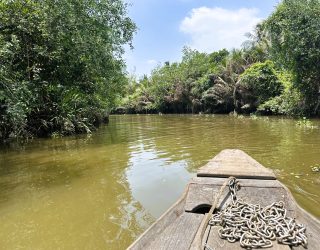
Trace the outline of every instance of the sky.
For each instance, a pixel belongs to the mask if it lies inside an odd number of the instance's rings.
[[[256,24],[271,14],[277,4],[281,0],[126,0],[130,5],[128,8],[128,13],[130,17],[136,24],[138,28],[133,40],[133,50],[127,48],[124,57],[127,63],[127,69],[128,73],[140,77],[145,74],[149,75],[152,69],[158,65],[168,61],[172,62],[180,60],[183,47],[188,46],[199,51],[209,53],[225,48],[227,49],[240,48],[242,43],[246,40],[245,33],[251,32]]]

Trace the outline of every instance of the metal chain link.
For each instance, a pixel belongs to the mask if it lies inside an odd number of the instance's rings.
[[[231,196],[231,201],[226,208],[219,212],[212,215],[212,217],[209,222],[209,225],[214,226],[221,226],[218,232],[220,237],[232,243],[240,240],[241,247],[249,249],[256,248],[265,248],[272,247],[272,241],[277,240],[278,243],[293,246],[297,246],[301,245],[306,248],[307,244],[306,228],[301,224],[296,223],[295,219],[287,217],[287,212],[282,201],[272,203],[270,206],[262,207],[257,204],[251,204],[247,203],[242,200],[237,198],[237,192],[240,188],[239,182],[235,177],[229,180],[229,189]],[[205,245],[207,249],[211,248],[207,245]]]

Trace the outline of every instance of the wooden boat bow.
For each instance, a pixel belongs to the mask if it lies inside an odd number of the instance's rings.
[[[277,180],[272,170],[266,168],[241,150],[233,149],[227,149],[222,151],[205,165],[197,171],[197,177],[192,178],[181,198],[132,244],[128,249],[199,249],[199,244],[198,240],[201,228],[205,222],[205,215],[209,210],[217,194],[228,177],[233,176],[240,180],[241,188],[238,193],[239,198],[244,200],[249,203],[266,206],[274,202],[283,201],[287,210],[288,216],[296,219],[307,227],[308,249],[319,249],[320,239],[320,221],[308,213],[297,204],[289,190],[281,183]],[[220,238],[216,227],[207,227],[201,241],[205,241],[211,249],[233,249],[231,250],[243,249],[238,242],[234,243],[230,243]],[[219,209],[223,209],[227,205],[228,197],[228,191],[227,189],[217,202]],[[274,240],[272,249],[305,249],[301,246],[295,247],[279,244]]]

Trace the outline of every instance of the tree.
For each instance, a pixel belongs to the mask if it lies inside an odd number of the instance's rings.
[[[240,76],[255,60],[248,56],[248,51],[244,49],[232,49],[226,56],[225,60],[221,61],[221,63],[218,67],[219,69],[215,77],[213,86],[202,94],[207,107],[209,103],[209,105],[211,110],[218,112],[227,113],[235,109],[236,105],[236,89],[239,84]]]
[[[0,3],[0,103],[1,116],[7,119],[5,124],[0,125],[1,130],[5,128],[6,132],[0,132],[0,137],[6,137],[20,134],[23,130],[35,135],[45,136],[54,132],[65,134],[80,132],[88,132],[99,123],[106,109],[112,106],[127,80],[124,75],[125,65],[121,57],[124,51],[123,44],[131,44],[131,40],[136,28],[134,23],[128,18],[126,13],[127,5],[121,0],[62,0],[58,3],[54,0],[37,1],[33,0],[17,0],[13,1],[5,0]],[[16,117],[16,113],[22,114],[23,119],[19,123],[20,130],[12,128],[10,132],[6,130],[14,124],[12,117]]]
[[[281,94],[284,88],[283,84],[278,77],[276,72],[274,66],[273,62],[268,60],[262,63],[256,63],[252,65],[241,74],[239,84],[237,88],[237,92],[239,96],[239,101],[240,105],[243,110],[251,111],[255,111],[259,105],[269,100],[270,98],[275,97]]]
[[[283,0],[277,7],[274,13],[262,24],[264,31],[271,43],[270,50],[275,61],[279,63],[283,67],[293,72],[295,78],[294,81],[295,86],[300,90],[304,97],[305,107],[305,112],[312,114],[319,114],[320,96],[320,19],[320,0]]]

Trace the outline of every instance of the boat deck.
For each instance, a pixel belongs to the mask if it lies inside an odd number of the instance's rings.
[[[277,180],[275,175],[271,170],[266,168],[249,156],[240,150],[224,150],[215,157],[204,166],[198,170],[197,175],[190,182],[181,198],[127,249],[200,249],[199,241],[201,233],[201,224],[205,223],[205,216],[214,201],[216,195],[229,176],[235,176],[239,181],[241,188],[237,193],[238,198],[242,199],[246,202],[263,206],[267,206],[274,202],[283,201],[287,210],[287,215],[293,218],[307,227],[308,249],[319,249],[320,239],[320,222],[315,218],[297,205],[289,190]],[[231,250],[243,249],[238,242],[231,243],[220,238],[217,232],[219,226],[208,226],[202,238],[202,243],[206,243],[212,249],[233,249]],[[222,209],[230,202],[229,190],[226,188],[218,201],[218,209]],[[273,247],[268,249],[305,249],[301,246],[297,247],[291,247],[273,242]]]

